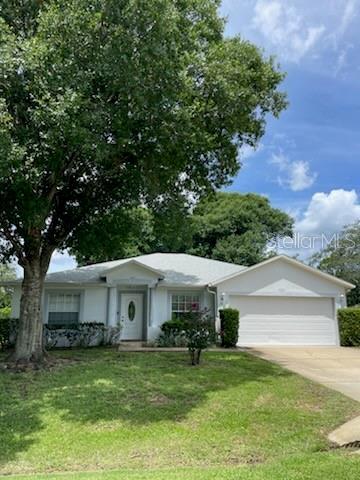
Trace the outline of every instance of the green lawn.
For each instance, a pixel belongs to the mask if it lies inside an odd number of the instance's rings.
[[[300,480],[307,479],[359,479],[360,456],[347,451],[330,450],[325,435],[338,425],[360,413],[360,404],[264,361],[246,354],[213,352],[205,354],[200,367],[189,367],[186,353],[143,353],[117,352],[108,348],[82,351],[62,351],[51,354],[58,357],[72,359],[72,363],[60,365],[51,371],[16,374],[1,372],[0,377],[0,474],[24,474],[15,478],[129,480],[198,479]],[[52,472],[89,472],[62,474],[47,475]]]

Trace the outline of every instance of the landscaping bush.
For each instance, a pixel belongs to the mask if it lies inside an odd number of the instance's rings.
[[[86,322],[62,327],[45,324],[43,330],[45,348],[54,348],[58,347],[63,348],[83,347],[83,348],[96,346],[113,345],[120,342],[120,335],[121,331],[120,327],[106,327],[103,323],[95,322]]]
[[[238,341],[239,319],[239,311],[235,309],[228,308],[220,310],[221,330],[220,334],[221,338],[221,346],[227,348],[236,347]]]
[[[163,323],[160,328],[162,332],[159,336],[156,341],[156,346],[166,348],[177,347],[185,347],[186,345],[185,331],[187,327],[187,322],[183,319],[173,319]]]
[[[163,348],[182,347],[186,347],[187,345],[186,337],[184,332],[175,334],[172,332],[162,332],[158,337],[155,343],[157,347]]]
[[[348,308],[343,308],[338,310],[338,316],[340,335],[340,342],[342,346],[360,346],[360,308],[356,307],[352,307]]]
[[[187,347],[189,351],[192,365],[197,365],[200,361],[201,351],[215,342],[215,324],[208,314],[208,309],[201,311],[191,311],[183,314],[182,318],[168,321],[164,323],[161,327],[162,332],[156,341],[157,347]]]
[[[9,344],[10,326],[10,320],[7,318],[0,318],[0,348],[1,350],[5,349],[8,345]]]
[[[184,319],[178,318],[180,319],[173,319],[169,321],[164,322],[161,326],[161,331],[165,334],[173,335],[175,336],[180,334],[185,331],[188,325],[186,320]]]
[[[200,362],[201,352],[215,342],[215,321],[209,317],[207,309],[203,311],[193,312],[187,313],[184,317],[187,327],[185,331],[185,335],[192,365],[198,365]]]
[[[106,327],[103,323],[95,322],[86,322],[65,326],[43,324],[43,340],[46,349],[58,348],[89,347],[119,344],[121,331],[120,327]],[[3,349],[14,346],[16,340],[18,325],[18,319],[0,319],[0,348]]]
[[[3,350],[14,345],[15,343],[16,335],[18,324],[18,320],[12,318],[0,317],[0,350]]]
[[[11,314],[11,307],[9,306],[5,306],[1,308],[0,309],[0,319],[9,319]]]

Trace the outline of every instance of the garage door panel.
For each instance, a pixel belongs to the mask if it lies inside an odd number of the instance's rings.
[[[271,333],[284,334],[290,335],[299,334],[303,334],[304,330],[304,325],[294,324],[295,323],[290,324],[283,322],[271,322]],[[257,333],[261,330],[267,331],[270,323],[263,323],[255,321],[247,320],[243,320],[242,325],[247,333]],[[330,327],[333,325],[329,322],[325,321],[326,322],[320,322],[316,325],[311,325],[311,334],[324,334],[324,326]]]
[[[333,317],[333,302],[331,298],[297,298],[281,297],[277,298],[232,296],[230,299],[232,307],[237,308],[240,312],[239,345],[243,346],[260,345],[336,345],[337,338],[336,331],[336,322]]]

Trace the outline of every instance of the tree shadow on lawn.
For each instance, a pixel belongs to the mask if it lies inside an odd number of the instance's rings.
[[[15,459],[18,452],[26,451],[35,440],[34,436],[44,427],[40,414],[45,410],[59,412],[62,419],[67,422],[90,424],[101,422],[121,420],[129,426],[144,425],[167,420],[180,421],[186,417],[193,408],[201,406],[211,392],[222,391],[251,382],[266,382],[268,377],[282,377],[290,374],[272,364],[246,354],[232,353],[208,353],[204,355],[203,363],[197,367],[189,367],[187,353],[143,353],[119,352],[98,349],[97,351],[79,352],[66,352],[66,356],[79,354],[77,363],[50,371],[22,374],[1,373],[0,381],[7,385],[12,394],[2,391],[0,410],[0,465]],[[56,352],[57,357],[65,352]]]
[[[33,443],[32,434],[42,429],[42,422],[39,416],[39,411],[42,401],[38,398],[30,398],[28,391],[29,383],[31,383],[31,379],[24,379],[21,375],[5,372],[0,372],[0,465],[15,458],[17,452],[24,451]]]

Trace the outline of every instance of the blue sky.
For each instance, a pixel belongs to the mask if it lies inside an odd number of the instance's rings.
[[[226,35],[238,35],[253,42],[262,48],[267,55],[274,54],[287,76],[281,88],[288,93],[289,107],[278,120],[269,119],[266,134],[255,152],[249,149],[242,152],[243,167],[229,190],[244,192],[255,192],[269,196],[273,205],[291,213],[296,220],[295,229],[304,237],[339,231],[342,226],[360,219],[360,167],[360,0],[234,0],[223,0],[221,14],[227,17]],[[67,256],[56,253],[51,264],[52,271],[73,267],[75,262]],[[306,258],[312,251],[300,249],[301,258]],[[293,249],[290,254],[298,252]]]
[[[244,165],[230,189],[241,192],[254,191],[268,196],[274,206],[284,209],[293,215],[297,232],[303,236],[315,236],[339,231],[342,226],[360,219],[359,181],[360,139],[360,0],[317,0],[313,2],[302,0],[223,0],[221,12],[228,18],[226,33],[230,35],[238,35],[253,42],[263,48],[266,54],[275,54],[283,70],[288,73],[282,89],[288,93],[289,107],[278,120],[270,119],[266,133],[257,151],[245,150],[243,159]],[[305,258],[312,252],[302,250],[300,255]]]

